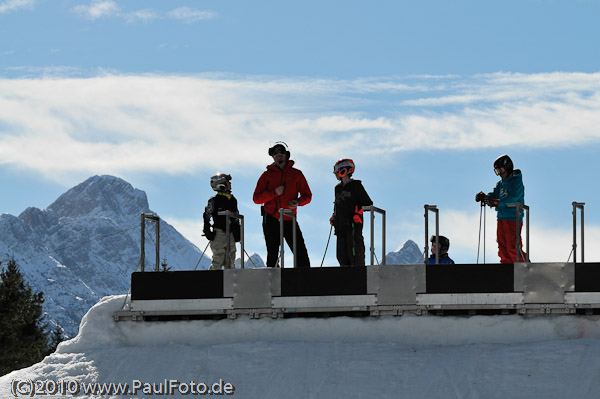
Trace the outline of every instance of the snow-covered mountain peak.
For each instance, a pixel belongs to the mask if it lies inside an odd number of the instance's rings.
[[[131,273],[135,270],[140,258],[140,213],[150,212],[146,194],[120,178],[109,176],[93,176],[65,193],[45,210],[29,207],[17,217],[7,214],[0,215],[0,260],[14,258],[34,290],[43,292],[46,300],[44,308],[52,320],[63,327],[67,336],[75,335],[81,318],[89,308],[103,296],[127,292]],[[202,252],[167,223],[161,220],[160,257],[175,269],[190,269],[195,266]],[[206,256],[198,267],[203,270],[209,266],[210,260]],[[153,232],[149,228],[146,233],[150,243],[154,242]],[[146,263],[146,267],[154,266]]]
[[[148,201],[145,192],[136,189],[130,184],[122,179],[112,176],[104,175],[91,177],[82,183],[67,191],[48,207],[48,210],[54,211],[59,218],[66,217],[84,217],[109,216],[119,219],[124,216],[129,217],[133,214],[149,211]]]
[[[386,254],[386,264],[416,264],[422,262],[422,254],[421,250],[417,244],[413,241],[409,239],[395,251],[390,253]]]

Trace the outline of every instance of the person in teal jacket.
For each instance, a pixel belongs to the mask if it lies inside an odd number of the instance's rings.
[[[496,208],[498,221],[497,226],[497,239],[499,250],[498,254],[502,263],[506,263],[521,262],[527,259],[525,252],[521,251],[517,256],[516,242],[517,236],[521,231],[523,219],[523,211],[521,211],[517,220],[516,208],[507,206],[518,202],[524,205],[524,188],[521,171],[518,169],[514,170],[513,162],[509,156],[505,154],[497,158],[494,163],[494,171],[501,179],[491,193],[486,194],[479,192],[476,196],[476,201],[483,201],[484,204]],[[522,241],[519,234],[520,247],[522,248]],[[519,231],[517,231],[517,221],[519,224]]]

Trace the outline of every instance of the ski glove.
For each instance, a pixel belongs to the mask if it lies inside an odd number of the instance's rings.
[[[205,229],[204,234],[209,241],[213,241],[215,239],[216,233],[214,231],[210,230],[206,230]]]
[[[484,203],[489,206],[492,207],[494,207],[498,205],[498,200],[489,195],[486,195],[484,198]]]
[[[482,192],[477,193],[475,197],[475,201],[478,202],[479,202],[483,201],[485,197],[485,193],[481,191]]]

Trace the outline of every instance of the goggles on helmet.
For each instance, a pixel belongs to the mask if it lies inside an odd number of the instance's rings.
[[[341,178],[347,175],[351,175],[355,170],[355,166],[354,162],[350,159],[342,159],[338,161],[337,161],[335,165],[334,164],[333,172],[335,176]]]
[[[272,156],[283,155],[287,154],[286,153],[285,149],[282,147],[276,147],[272,152]]]

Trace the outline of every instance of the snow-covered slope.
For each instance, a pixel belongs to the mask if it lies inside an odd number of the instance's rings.
[[[15,259],[29,282],[36,291],[43,291],[46,299],[45,310],[52,319],[63,327],[67,336],[75,336],[82,317],[93,304],[106,295],[126,293],[129,287],[130,275],[136,269],[140,256],[140,213],[150,211],[146,194],[123,180],[112,176],[94,176],[63,194],[46,209],[28,208],[17,217],[7,214],[0,215],[0,259]],[[201,251],[165,222],[161,221],[160,255],[172,269],[192,269],[200,257]],[[154,227],[150,222],[147,231],[147,268],[154,268]],[[205,257],[198,268],[205,269],[210,265],[210,259]]]
[[[181,392],[192,389],[199,390],[228,388],[235,398],[444,398],[574,398],[583,399],[600,397],[600,320],[598,316],[476,316],[468,317],[410,316],[355,319],[343,317],[324,319],[245,319],[213,321],[140,322],[114,322],[112,312],[122,307],[124,296],[106,297],[90,310],[83,320],[77,337],[60,345],[57,352],[36,365],[0,377],[0,399],[13,397],[11,389],[21,388],[24,397],[30,380],[72,383],[63,387],[65,394],[54,397],[71,397],[66,388],[79,389],[78,397],[101,396],[83,393],[95,384],[123,383],[126,394],[108,394],[101,397],[184,397]],[[174,392],[171,396],[160,393],[169,383]]]

